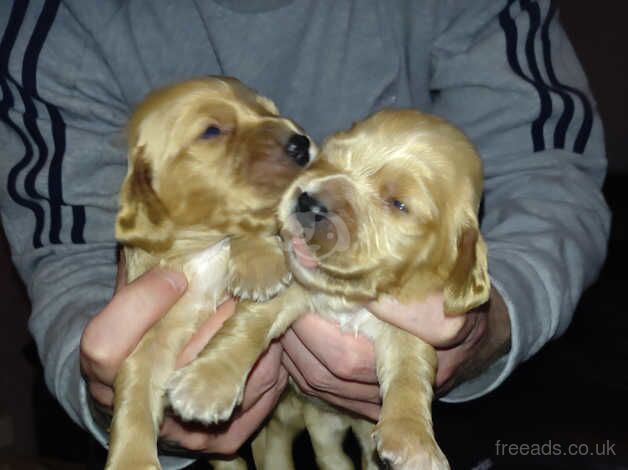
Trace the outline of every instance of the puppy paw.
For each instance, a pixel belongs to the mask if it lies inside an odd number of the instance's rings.
[[[196,361],[175,372],[169,381],[167,395],[171,406],[177,415],[187,421],[196,421],[206,424],[215,424],[229,419],[234,409],[242,401],[246,377],[237,374],[235,370],[227,364],[218,362]]]
[[[446,458],[436,443],[433,436],[425,430],[425,425],[416,420],[406,419],[399,419],[377,423],[372,435],[376,446],[377,452],[382,462],[389,468],[395,470],[449,470],[450,467]]]
[[[281,246],[274,238],[264,239],[238,238],[231,241],[231,256],[228,267],[227,280],[227,289],[232,295],[241,299],[259,302],[264,302],[275,296],[291,283],[292,275],[287,267]]]
[[[122,461],[114,463],[110,462],[105,466],[105,470],[161,470],[162,468],[158,461],[154,462],[139,462],[136,460],[132,460],[134,461],[124,462]]]

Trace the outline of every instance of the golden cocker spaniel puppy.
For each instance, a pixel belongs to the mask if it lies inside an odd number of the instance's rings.
[[[116,236],[123,246],[126,259],[126,281],[130,282],[152,267],[159,266],[184,272],[188,280],[188,290],[172,309],[149,330],[119,370],[114,384],[115,398],[107,468],[121,470],[159,469],[156,442],[165,404],[165,393],[174,372],[177,356],[197,328],[229,294],[256,300],[266,300],[284,288],[290,279],[277,233],[276,209],[282,193],[314,157],[317,148],[295,123],[281,116],[272,101],[256,94],[234,78],[208,77],[183,82],[152,92],[135,110],[128,127],[129,153],[128,173],[121,189],[119,210],[116,223]]]
[[[436,353],[430,345],[407,332],[379,320],[363,307],[366,302],[389,295],[404,303],[422,300],[432,292],[443,292],[445,311],[453,315],[464,313],[488,300],[490,285],[485,244],[479,230],[477,215],[480,203],[483,177],[480,158],[465,135],[442,119],[412,110],[384,110],[329,138],[312,166],[289,187],[280,204],[279,217],[289,266],[297,282],[266,303],[240,302],[237,312],[212,339],[210,348],[193,363],[169,395],[191,396],[186,387],[199,388],[198,381],[204,381],[211,395],[195,397],[185,405],[213,423],[226,418],[241,399],[246,377],[261,352],[304,312],[314,311],[339,322],[344,329],[367,335],[374,343],[383,405],[377,425],[354,419],[330,421],[338,411],[309,399],[304,412],[294,394],[280,404],[274,417],[253,446],[258,467],[270,470],[293,468],[289,451],[291,437],[303,426],[308,426],[321,468],[343,469],[337,430],[353,427],[364,449],[366,466],[376,468],[376,461],[369,457],[373,450],[394,469],[444,469],[450,466],[433,438],[431,407],[436,366]]]

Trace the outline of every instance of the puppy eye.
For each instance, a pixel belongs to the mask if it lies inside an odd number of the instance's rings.
[[[215,125],[211,125],[205,130],[201,136],[201,138],[206,139],[210,139],[220,135],[221,133],[221,129]]]
[[[405,203],[404,202],[397,199],[394,199],[390,201],[391,205],[400,211],[403,212],[407,213],[408,211],[408,209]]]

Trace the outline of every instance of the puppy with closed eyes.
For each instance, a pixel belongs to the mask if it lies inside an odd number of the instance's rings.
[[[304,426],[308,426],[321,468],[334,469],[344,468],[339,442],[333,443],[351,425],[368,455],[375,448],[381,459],[395,469],[443,469],[450,468],[433,435],[431,409],[436,366],[436,352],[430,345],[411,334],[376,318],[362,305],[383,296],[392,296],[402,303],[421,301],[434,292],[443,292],[445,312],[452,315],[462,314],[488,301],[490,287],[485,244],[480,234],[477,215],[482,191],[482,161],[465,135],[442,119],[412,110],[384,110],[327,139],[315,163],[287,190],[278,210],[283,239],[288,244],[287,260],[296,282],[266,303],[241,302],[237,312],[212,339],[212,347],[188,367],[195,379],[204,378],[212,397],[194,399],[186,405],[206,417],[206,422],[217,422],[228,416],[241,398],[245,380],[259,354],[304,312],[314,311],[339,322],[344,329],[364,334],[373,339],[382,400],[381,416],[375,427],[362,420],[338,419],[329,427],[333,409],[327,406],[315,408],[310,401],[304,409],[293,394],[280,404],[274,417],[253,446],[258,467],[269,469],[292,469],[289,439]],[[366,455],[366,467],[374,468],[378,463]],[[234,359],[225,363],[225,355]]]
[[[151,93],[134,112],[128,127],[129,149],[129,169],[121,190],[119,210],[116,223],[116,237],[123,246],[126,259],[126,281],[130,282],[152,267],[158,266],[184,272],[188,280],[188,290],[166,315],[148,331],[121,367],[114,382],[114,407],[107,468],[119,470],[159,469],[156,442],[165,404],[165,390],[175,371],[175,362],[181,350],[199,326],[229,294],[256,301],[267,300],[284,288],[291,278],[277,235],[276,207],[284,191],[315,155],[316,148],[295,123],[281,116],[271,100],[258,95],[235,79],[223,77],[209,77],[179,83]]]

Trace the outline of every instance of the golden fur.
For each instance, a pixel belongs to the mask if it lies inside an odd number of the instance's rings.
[[[274,295],[288,283],[290,278],[277,235],[276,208],[281,195],[317,151],[297,125],[280,115],[271,101],[254,93],[233,78],[209,77],[180,83],[153,92],[138,106],[129,123],[129,169],[121,190],[115,234],[124,247],[127,263],[126,279],[128,283],[155,265],[183,271],[188,279],[188,290],[169,312],[149,330],[118,372],[114,385],[115,399],[107,468],[121,470],[159,469],[156,442],[165,404],[164,393],[174,374],[176,357],[196,329],[229,293],[262,301]],[[306,142],[297,161],[287,146],[295,135]]]
[[[477,216],[482,190],[482,172],[480,158],[466,137],[454,127],[438,118],[412,110],[384,110],[327,140],[316,162],[287,191],[278,210],[283,237],[288,246],[287,260],[297,282],[266,303],[244,302],[211,341],[211,346],[187,367],[177,387],[170,390],[171,399],[181,393],[190,400],[190,389],[212,390],[211,394],[197,395],[185,405],[202,412],[208,423],[226,419],[239,402],[247,375],[262,351],[302,313],[313,310],[340,323],[343,328],[366,334],[374,341],[378,375],[383,403],[379,421],[374,428],[364,421],[343,417],[329,407],[288,396],[253,445],[257,466],[269,470],[293,468],[289,445],[294,434],[307,425],[322,469],[350,468],[338,443],[339,436],[351,425],[365,451],[365,467],[376,468],[376,461],[370,457],[374,450],[394,469],[446,469],[449,465],[435,441],[431,423],[431,405],[436,367],[435,349],[415,336],[377,319],[363,307],[364,303],[388,294],[403,302],[418,301],[435,291],[443,291],[446,312],[459,315],[487,301],[490,285],[487,270],[486,248],[479,231]],[[316,256],[316,266],[304,266],[295,246],[304,226],[296,215],[299,198],[305,191],[326,207],[312,227],[308,227],[307,247]]]

